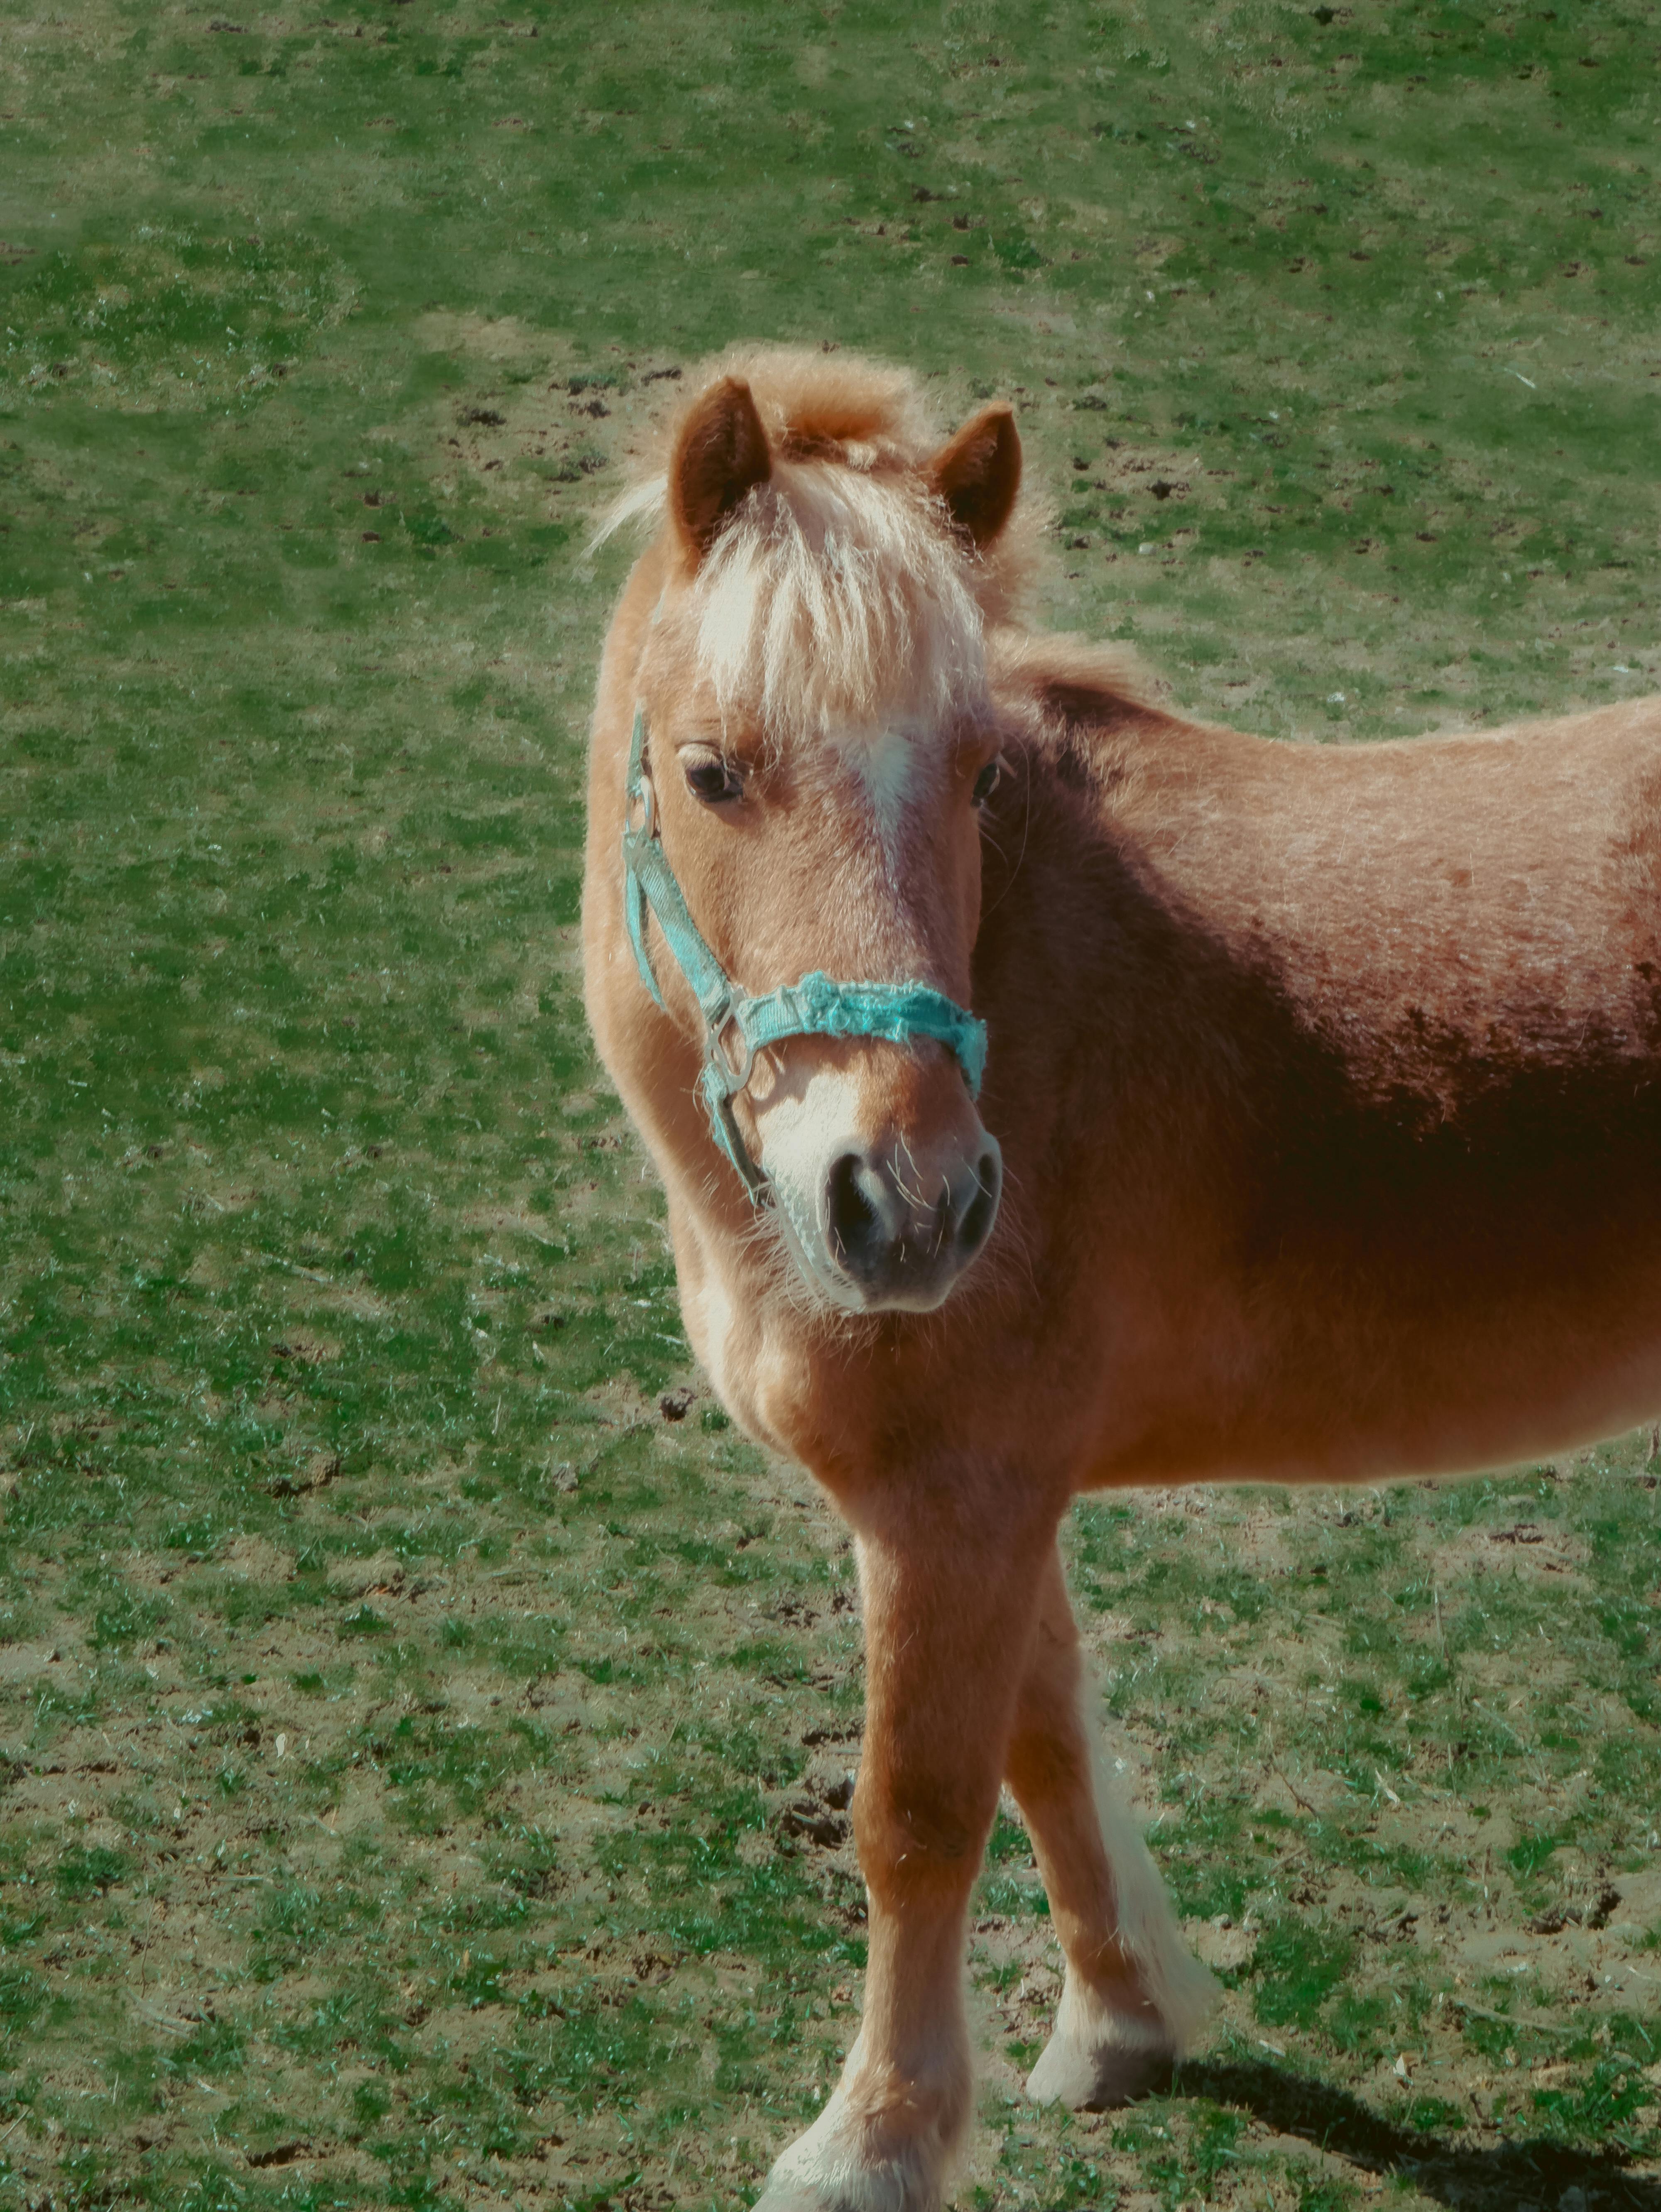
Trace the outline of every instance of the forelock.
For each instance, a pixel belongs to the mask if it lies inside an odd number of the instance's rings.
[[[773,731],[815,734],[837,725],[861,726],[899,714],[933,720],[979,700],[985,690],[983,613],[967,574],[965,556],[943,522],[939,505],[904,475],[836,463],[780,461],[717,541],[690,587],[696,659],[723,713],[751,714]]]

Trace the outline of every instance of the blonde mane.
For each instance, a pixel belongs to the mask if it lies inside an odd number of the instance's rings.
[[[1025,568],[1025,530],[1007,530],[990,554],[977,554],[952,528],[926,471],[941,437],[910,373],[842,356],[774,349],[729,352],[689,379],[690,395],[654,436],[645,470],[605,516],[595,544],[630,522],[667,526],[667,459],[684,417],[714,380],[736,375],[749,384],[772,451],[772,477],[750,492],[691,581],[684,608],[673,612],[723,714],[751,714],[772,732],[803,736],[907,719],[931,722],[981,705],[986,692],[985,629],[1006,619]]]

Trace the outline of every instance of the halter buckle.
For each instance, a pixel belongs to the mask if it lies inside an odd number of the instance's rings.
[[[757,1048],[744,1022],[739,1006],[730,1000],[706,1024],[707,1058],[718,1069],[732,1096],[743,1090],[751,1078]],[[743,1050],[736,1063],[726,1043],[727,1031],[735,1030]]]

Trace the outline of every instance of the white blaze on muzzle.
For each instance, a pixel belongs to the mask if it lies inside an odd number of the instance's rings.
[[[941,1304],[987,1241],[1001,1193],[1000,1148],[971,1113],[963,1107],[931,1140],[890,1128],[872,1133],[855,1070],[820,1066],[805,1073],[775,1063],[776,1081],[751,1103],[780,1220],[806,1276],[832,1302],[851,1310],[931,1310]]]

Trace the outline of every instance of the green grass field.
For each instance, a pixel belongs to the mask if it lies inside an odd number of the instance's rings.
[[[655,1189],[587,1042],[575,978],[583,723],[624,547],[583,548],[636,436],[687,365],[738,336],[838,343],[916,364],[949,417],[1010,393],[1050,525],[1041,620],[1141,643],[1184,707],[1279,734],[1342,741],[1603,701],[1661,686],[1661,7],[1639,0],[1486,10],[1472,3],[645,7],[341,0],[334,17],[144,0],[4,1],[0,54],[0,2209],[740,2205],[834,2075],[860,2004],[863,1907],[841,1802],[858,1747],[861,1662],[849,1553],[806,1479],[739,1441],[688,1366]],[[1068,1551],[1130,1780],[1191,1933],[1227,1985],[1214,2037],[1171,2098],[1100,2121],[1034,2112],[1016,2094],[1058,1983],[1024,1832],[999,1822],[970,1966],[986,2074],[962,2204],[1063,2208],[1661,2207],[1661,1497],[1644,1437],[1488,1481],[1356,1493],[1136,1495],[1081,1506]]]

